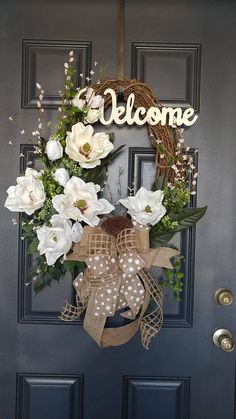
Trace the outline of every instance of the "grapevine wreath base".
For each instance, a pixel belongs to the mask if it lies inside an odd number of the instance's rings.
[[[17,185],[8,187],[5,207],[20,214],[20,238],[26,241],[27,254],[32,254],[33,266],[28,272],[29,278],[25,286],[33,287],[36,293],[60,280],[67,272],[80,273],[73,282],[76,293],[76,306],[66,303],[59,318],[65,321],[76,320],[83,312],[85,329],[100,346],[115,346],[127,342],[140,327],[143,347],[148,348],[151,339],[160,330],[163,318],[161,285],[169,288],[175,297],[179,298],[184,285],[181,272],[182,256],[168,244],[174,235],[180,231],[192,227],[204,214],[207,208],[189,208],[191,194],[196,195],[197,172],[192,159],[184,145],[183,127],[177,127],[177,120],[170,119],[166,123],[146,124],[152,145],[156,150],[156,177],[150,191],[142,186],[136,193],[130,190],[128,198],[121,196],[116,205],[105,199],[108,167],[126,146],[114,147],[112,135],[96,130],[96,123],[102,120],[103,111],[111,105],[112,97],[105,92],[110,88],[119,101],[127,102],[132,94],[134,109],[143,108],[144,113],[152,107],[157,114],[163,107],[146,84],[133,80],[109,80],[90,84],[97,62],[90,72],[91,77],[86,77],[87,87],[77,89],[73,80],[76,72],[73,66],[74,53],[70,50],[68,60],[64,65],[65,85],[61,97],[60,115],[57,123],[48,135],[43,123],[44,90],[37,82],[38,96],[37,105],[39,114],[37,128],[30,136],[29,141],[35,141],[34,152],[43,166],[41,171],[36,170],[27,163],[27,168],[17,179]],[[106,319],[117,314],[123,316],[125,325],[117,328],[106,328]],[[152,277],[149,269],[152,265],[164,268],[162,284]],[[127,217],[123,215],[122,208],[127,210]],[[26,135],[25,130],[20,129],[20,135]],[[8,119],[14,123],[13,116]],[[18,223],[12,218],[13,224]]]

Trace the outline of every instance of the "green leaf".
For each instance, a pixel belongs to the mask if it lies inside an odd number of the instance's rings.
[[[68,260],[69,261],[64,261],[63,266],[64,264],[65,269],[70,272],[73,272],[76,267],[79,271],[83,271],[84,269],[84,263],[80,261],[76,261]]]
[[[38,281],[34,283],[34,289],[35,295],[39,294],[46,286],[47,284],[44,283],[44,281]]]
[[[163,175],[158,177],[157,177],[152,186],[152,191],[162,190],[166,187],[167,183],[167,178]]]
[[[102,188],[104,185],[104,183],[106,179],[107,173],[107,168],[104,164],[104,166],[98,166],[92,170],[90,169],[89,169],[85,172],[84,173],[83,177],[86,182],[92,182],[96,184],[99,184]]]
[[[166,245],[172,238],[175,235],[176,231],[160,232],[158,232],[150,230],[150,247],[153,248],[158,248],[158,247]]]
[[[39,241],[37,237],[35,237],[31,242],[28,247],[27,250],[27,254],[32,254],[36,253],[38,247]]]
[[[176,221],[178,221],[178,226],[175,230],[175,232],[181,231],[181,230],[192,227],[195,224],[203,217],[206,212],[207,208],[207,206],[200,208],[184,208],[180,214],[173,215],[171,218]]]
[[[173,220],[178,222],[178,227],[170,231],[166,231],[162,232],[157,230],[157,226],[152,227],[150,231],[150,243],[151,247],[156,248],[160,246],[163,246],[169,242],[176,233],[184,229],[190,228],[198,221],[203,217],[208,207],[203,207],[201,208],[184,208],[180,214],[176,214],[171,217],[173,222]]]
[[[52,278],[47,272],[46,274],[35,281],[33,285],[34,290],[35,294],[36,295],[40,293],[46,286],[51,286]]]

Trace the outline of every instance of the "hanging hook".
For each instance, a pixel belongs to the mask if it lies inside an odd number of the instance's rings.
[[[117,95],[117,101],[122,101],[120,102],[124,101],[124,90],[123,86],[118,86]]]
[[[117,67],[118,79],[124,79],[125,77],[125,0],[118,0],[118,14],[117,19],[118,17],[117,24]]]

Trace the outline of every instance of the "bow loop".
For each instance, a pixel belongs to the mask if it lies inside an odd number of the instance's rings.
[[[138,237],[134,229],[124,229],[117,235],[116,244],[116,248],[119,254],[120,253],[121,253],[129,251],[138,251],[142,248],[138,240]]]
[[[142,283],[137,275],[132,275],[124,273],[122,275],[122,279],[120,293],[123,297],[126,302],[124,305],[130,308],[130,310],[125,312],[121,313],[121,316],[126,317],[124,318],[134,319],[141,308],[143,303],[145,294],[145,290]]]
[[[114,236],[106,234],[100,233],[98,234],[89,234],[87,237],[87,252],[86,252],[88,256],[98,255],[111,256],[115,257],[117,255],[116,246],[116,241]]]
[[[96,284],[102,284],[111,281],[112,279],[116,274],[118,270],[117,262],[115,257],[110,255],[107,256],[103,255],[96,254],[96,255],[91,256],[85,260],[85,261],[87,265],[86,275],[90,283],[95,285],[96,287]]]
[[[146,266],[144,261],[138,253],[134,252],[129,252],[127,253],[125,252],[121,254],[118,260],[119,266],[122,270],[126,274],[128,278],[131,278],[133,275],[138,273],[145,266]]]

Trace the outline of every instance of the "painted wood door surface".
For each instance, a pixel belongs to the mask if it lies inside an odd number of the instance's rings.
[[[17,226],[10,219],[17,219],[17,214],[9,213],[3,206],[8,186],[14,184],[20,169],[24,169],[29,161],[34,161],[31,131],[35,129],[37,118],[35,83],[40,82],[45,90],[45,121],[56,120],[60,101],[58,93],[63,84],[63,67],[68,51],[75,50],[77,72],[87,75],[94,61],[104,65],[107,77],[116,77],[117,66],[116,55],[116,2],[107,0],[51,0],[0,0],[0,7],[0,75],[0,140],[1,228],[0,355],[0,419],[234,419],[235,352],[227,353],[214,346],[211,336],[216,328],[226,327],[236,337],[235,304],[225,308],[216,303],[214,296],[217,289],[228,286],[236,296],[235,265],[235,211],[236,205],[235,182],[236,135],[235,122],[236,97],[235,0],[167,0],[126,0],[126,77],[141,80],[149,84],[163,104],[185,107],[192,106],[199,115],[198,123],[185,131],[185,139],[198,166],[199,176],[197,191],[198,207],[208,203],[208,213],[195,229],[184,232],[178,240],[185,258],[185,287],[182,302],[176,303],[165,296],[165,316],[163,329],[152,343],[149,351],[143,350],[138,333],[127,345],[115,348],[100,349],[84,331],[80,322],[65,324],[58,319],[58,313],[65,299],[73,298],[71,278],[67,277],[35,298],[31,286],[25,287],[27,271],[32,263]],[[154,155],[145,128],[126,127],[118,128],[114,126],[108,130],[114,132],[116,146],[126,144],[125,151],[110,169],[109,186],[114,202],[120,193],[124,196],[130,184],[136,189],[142,185],[149,187],[154,176]],[[119,166],[125,168],[118,185]],[[11,125],[8,118],[11,114],[18,126]],[[19,134],[24,127],[26,134]]]

